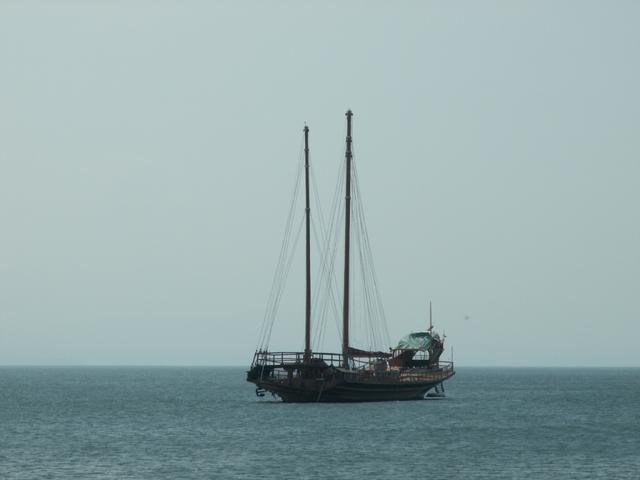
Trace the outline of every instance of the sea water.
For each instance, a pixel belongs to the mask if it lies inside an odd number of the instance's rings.
[[[446,383],[447,398],[420,401],[349,404],[284,404],[270,397],[256,398],[254,386],[246,382],[243,368],[85,367],[0,367],[0,479],[375,479],[382,478],[505,479],[523,478],[550,479],[640,479],[640,369],[603,369],[459,368],[456,376]]]

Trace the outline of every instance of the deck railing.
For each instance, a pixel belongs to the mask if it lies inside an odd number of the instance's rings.
[[[376,359],[349,358],[350,368],[342,373],[347,380],[363,382],[378,382],[382,381],[399,382],[436,381],[446,379],[454,373],[454,362],[440,361],[435,368],[418,367],[412,368],[397,368],[386,366],[382,368],[376,368]],[[278,352],[256,351],[251,367],[265,367],[269,377],[279,380],[284,380],[296,375],[295,367],[304,365],[304,352]],[[314,352],[311,358],[316,361],[320,360],[331,366],[338,368],[342,366],[343,358],[342,354],[334,353]]]
[[[266,365],[276,367],[281,367],[304,363],[304,352],[278,352],[256,351],[252,365]],[[313,352],[311,356],[311,360],[318,360],[323,361],[328,365],[338,367],[342,365],[343,361],[343,355],[336,353]],[[367,364],[370,362],[357,359],[350,359],[350,361],[359,364]]]

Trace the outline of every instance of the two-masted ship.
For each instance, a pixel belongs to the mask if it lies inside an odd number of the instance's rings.
[[[453,360],[445,362],[440,359],[444,349],[444,334],[441,338],[433,329],[430,306],[429,327],[423,331],[412,333],[401,339],[396,346],[385,351],[356,348],[350,344],[350,305],[352,202],[353,190],[352,173],[352,111],[346,113],[347,126],[344,179],[344,209],[341,213],[340,220],[344,217],[344,269],[342,303],[342,352],[326,353],[312,350],[311,334],[312,306],[311,273],[311,242],[309,160],[309,127],[304,127],[305,228],[306,240],[305,336],[304,351],[292,352],[272,351],[263,344],[255,352],[251,366],[247,374],[247,381],[255,383],[257,396],[264,396],[265,392],[270,392],[286,402],[348,402],[422,399],[429,396],[442,396],[444,392],[443,382],[455,374]],[[326,257],[328,253],[322,252],[321,257]],[[266,327],[270,334],[271,325]]]

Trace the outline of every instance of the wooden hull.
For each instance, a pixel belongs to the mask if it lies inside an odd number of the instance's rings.
[[[433,381],[389,381],[377,382],[369,380],[363,381],[340,379],[321,380],[311,379],[300,380],[296,382],[248,379],[259,387],[278,396],[285,402],[361,402],[419,400],[424,399],[426,393],[455,374],[451,372],[449,376]]]

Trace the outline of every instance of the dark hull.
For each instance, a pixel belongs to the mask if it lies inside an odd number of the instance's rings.
[[[435,388],[454,373],[437,381],[421,382],[412,382],[408,381],[396,382],[387,381],[378,383],[370,381],[363,382],[344,380],[329,381],[305,380],[291,384],[284,382],[265,380],[250,380],[260,388],[277,395],[285,402],[362,402],[385,401],[422,400],[428,391]]]

